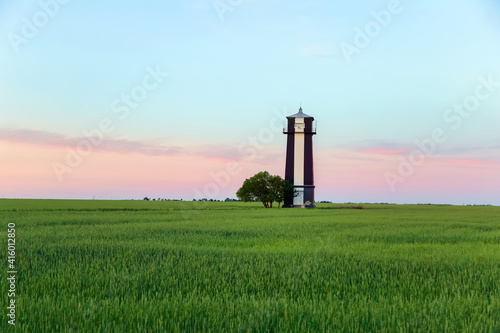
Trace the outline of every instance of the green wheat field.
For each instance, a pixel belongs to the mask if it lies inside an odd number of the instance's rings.
[[[264,209],[260,203],[219,202],[26,200],[2,199],[0,203],[1,239],[4,248],[3,255],[1,294],[3,314],[0,326],[2,332],[500,332],[500,207],[477,206],[364,204],[362,209],[350,209],[348,204],[319,204],[317,209]],[[7,223],[15,223],[17,280],[16,285],[16,327],[8,324],[7,242]]]

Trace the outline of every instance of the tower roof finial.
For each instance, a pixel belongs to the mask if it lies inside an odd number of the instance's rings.
[[[296,113],[287,117],[288,118],[313,118],[313,117],[304,113],[303,112],[302,108],[300,105],[299,111]]]

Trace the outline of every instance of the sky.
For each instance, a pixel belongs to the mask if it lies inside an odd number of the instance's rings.
[[[324,0],[253,0],[115,1],[42,0],[38,1],[0,1],[0,198],[126,199],[165,198],[190,200],[194,198],[230,199],[245,179],[262,170],[284,177],[286,137],[281,130],[287,115],[295,114],[300,106],[317,121],[317,134],[314,138],[314,169],[317,201],[356,202],[483,204],[500,205],[500,5],[498,1],[362,0],[353,2]]]

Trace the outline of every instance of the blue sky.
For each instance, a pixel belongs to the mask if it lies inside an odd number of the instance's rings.
[[[315,138],[317,197],[340,201],[388,201],[417,202],[424,201],[462,203],[500,203],[492,184],[500,185],[494,169],[500,166],[498,131],[500,102],[500,88],[492,93],[456,130],[442,119],[447,110],[476,92],[480,77],[500,81],[500,7],[496,1],[357,1],[352,3],[329,1],[214,1],[210,0],[170,2],[69,1],[65,4],[55,1],[0,2],[0,103],[0,143],[7,154],[15,146],[47,151],[38,160],[21,159],[33,167],[24,173],[4,172],[11,179],[34,175],[41,169],[48,171],[31,182],[43,182],[45,190],[25,188],[21,193],[5,185],[3,196],[40,197],[90,197],[93,191],[77,184],[89,184],[83,173],[98,175],[109,166],[104,160],[118,154],[140,159],[159,147],[180,152],[157,157],[171,160],[180,169],[198,156],[196,173],[206,175],[191,183],[188,172],[184,183],[166,178],[163,185],[171,190],[132,184],[124,189],[111,186],[140,176],[125,171],[101,193],[103,197],[133,197],[149,191],[168,197],[192,197],[192,188],[210,182],[209,172],[221,169],[227,161],[241,161],[243,169],[217,196],[232,196],[241,180],[264,168],[283,174],[284,136],[277,132],[259,153],[260,160],[244,165],[236,147],[266,127],[277,113],[293,114],[300,105],[318,120],[318,134]],[[82,136],[82,131],[95,128],[104,117],[112,120],[115,130],[104,138],[124,147],[94,152],[61,184],[51,171],[51,161],[65,159],[63,149]],[[415,147],[415,140],[427,139],[438,126],[446,131],[447,140],[439,144],[414,176],[390,191],[384,175],[397,169],[401,157],[405,158]],[[148,68],[158,68],[170,74],[122,121],[112,111],[112,103],[142,83]],[[356,32],[374,24],[376,15],[389,12],[392,7],[398,9],[363,47],[348,60],[342,52],[341,43],[355,46]],[[27,21],[33,24],[51,9],[53,15],[31,36],[22,35]],[[440,183],[439,162],[442,168],[459,168]],[[474,184],[463,179],[474,179],[478,173],[489,175],[490,180]],[[460,195],[450,184],[459,184],[458,190],[476,189]],[[167,166],[151,172],[173,173]],[[25,39],[19,44],[11,41],[19,36]],[[219,161],[219,165],[206,162],[201,158]],[[341,179],[349,179],[352,184],[341,184]],[[5,170],[15,170],[14,161]],[[461,168],[456,161],[467,161]],[[354,169],[350,163],[359,161]],[[231,9],[221,13],[220,8]]]

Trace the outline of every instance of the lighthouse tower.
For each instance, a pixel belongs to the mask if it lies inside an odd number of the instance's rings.
[[[314,194],[313,157],[313,149],[312,139],[317,130],[313,127],[314,117],[304,114],[301,107],[297,113],[287,117],[287,126],[282,133],[287,135],[286,163],[285,170],[285,179],[292,183],[295,189],[298,193],[296,197],[284,202],[284,207],[300,207],[315,208]]]

